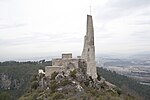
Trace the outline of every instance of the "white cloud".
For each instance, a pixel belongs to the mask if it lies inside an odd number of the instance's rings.
[[[3,59],[3,57],[20,57],[37,56],[35,55],[42,56],[48,54],[62,52],[72,52],[79,55],[81,53],[83,45],[83,39],[86,32],[86,14],[90,12],[89,10],[89,6],[92,5],[92,12],[94,23],[95,33],[96,53],[130,53],[141,52],[150,50],[149,44],[150,32],[149,28],[150,26],[150,1],[148,0],[102,0],[96,1],[98,0],[73,0],[75,1],[67,0],[1,0],[0,3],[0,59]]]

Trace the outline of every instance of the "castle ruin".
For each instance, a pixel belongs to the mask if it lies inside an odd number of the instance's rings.
[[[45,76],[51,76],[52,73],[56,71],[57,72],[65,72],[67,76],[70,72],[71,71],[75,70],[74,69],[78,70],[79,69],[84,69],[85,72],[86,70],[86,68],[82,68],[85,66],[79,66],[86,61],[82,60],[84,59],[76,58],[72,58],[72,54],[70,53],[66,54],[62,54],[62,58],[58,58],[52,59],[52,66],[46,66],[45,69]]]
[[[92,17],[91,15],[87,15],[87,24],[86,31],[87,31],[85,36],[84,39],[84,46],[81,58],[85,60],[87,64],[87,74],[93,78],[93,79],[97,78],[96,64],[95,57],[95,53],[94,38],[94,33],[93,22]]]
[[[57,72],[62,72],[69,73],[69,71],[73,71],[75,69],[85,71],[85,73],[92,77],[94,79],[98,78],[97,77],[96,65],[95,58],[95,54],[94,37],[94,32],[92,16],[91,15],[87,15],[87,23],[86,32],[87,30],[86,34],[84,38],[84,46],[83,50],[82,55],[77,57],[78,58],[72,58],[72,54],[71,53],[67,54],[62,54],[62,58],[58,58],[52,59],[52,66],[46,66],[45,69],[45,76],[51,76],[52,73],[56,71]],[[85,66],[85,65],[86,65],[86,69]],[[87,64],[83,64],[85,63]]]

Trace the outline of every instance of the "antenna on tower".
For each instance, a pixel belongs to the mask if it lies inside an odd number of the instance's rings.
[[[89,5],[90,9],[90,16],[91,14],[92,8],[91,4],[92,6],[92,0],[90,0],[90,7]]]
[[[90,16],[91,14],[91,4],[90,6]]]

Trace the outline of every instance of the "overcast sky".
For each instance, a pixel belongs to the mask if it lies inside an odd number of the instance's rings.
[[[82,51],[83,45],[83,39],[86,32],[86,18],[90,11],[89,6],[92,5],[92,13],[95,32],[95,36],[96,54],[113,54],[117,53],[122,54],[130,54],[142,52],[146,52],[150,51],[150,0],[0,0],[0,60],[15,59],[19,59],[35,57],[46,56],[59,56],[63,52],[71,52],[75,55],[80,55]]]

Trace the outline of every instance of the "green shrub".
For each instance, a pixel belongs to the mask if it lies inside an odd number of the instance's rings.
[[[37,79],[38,75],[34,74],[31,78],[30,82],[37,81],[38,81],[38,77]]]
[[[56,81],[54,80],[52,81],[51,82],[49,87],[50,87],[52,93],[54,93],[58,87],[58,85]]]
[[[70,76],[75,79],[76,77],[76,73],[78,72],[74,69],[73,71],[70,71]]]
[[[59,73],[55,71],[55,73],[54,71],[51,75],[51,80],[55,80],[55,78],[58,74]]]
[[[89,80],[86,80],[84,83],[87,88],[89,85]]]
[[[98,93],[99,92],[95,89],[91,87],[87,87],[86,90],[88,94],[89,92],[92,96],[96,96]]]
[[[121,89],[117,88],[114,89],[117,91],[118,95],[121,95],[122,93]]]
[[[0,100],[10,100],[11,99],[9,94],[5,92],[1,92],[3,93],[0,93]]]
[[[37,89],[39,85],[37,81],[35,81],[31,83],[31,89]]]
[[[63,93],[59,93],[57,92],[53,94],[52,98],[53,100],[64,99],[64,97],[65,97]]]
[[[72,83],[71,82],[71,81],[67,79],[65,79],[61,81],[60,86],[65,86]]]
[[[97,74],[98,75],[97,78],[100,82],[101,79],[101,76],[98,72]]]

